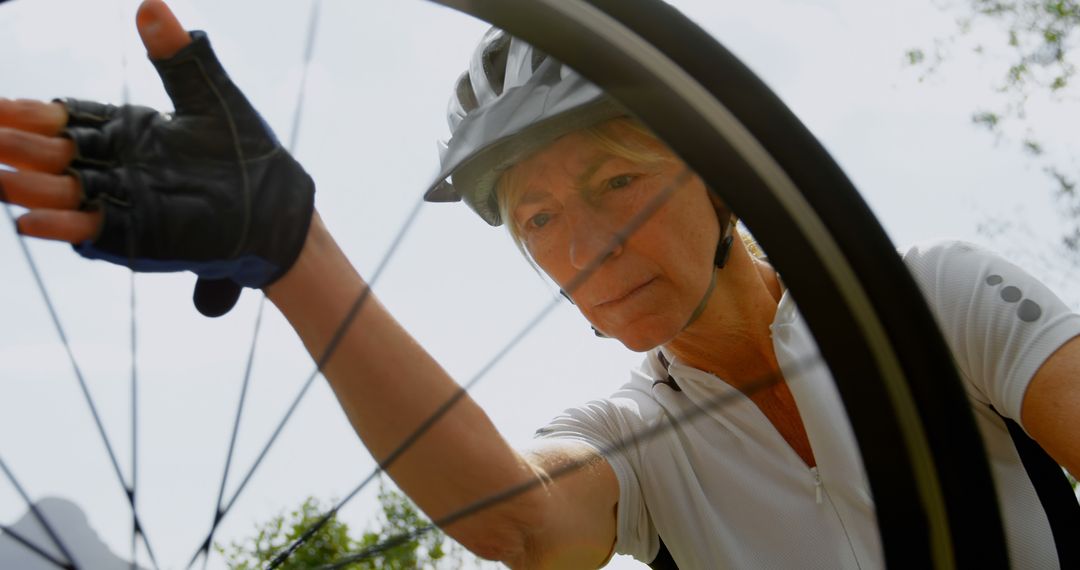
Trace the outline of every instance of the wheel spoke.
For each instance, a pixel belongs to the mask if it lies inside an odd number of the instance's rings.
[[[236,497],[230,499],[228,508],[223,508],[224,495],[233,458],[243,410],[247,396],[266,299],[264,294],[260,299],[256,315],[255,323],[242,383],[241,390],[227,452],[225,464],[219,487],[211,528],[206,537],[187,565],[188,570],[192,567],[199,556],[203,555],[203,569],[207,566],[215,532]],[[294,155],[296,150],[302,125],[304,105],[309,73],[317,38],[320,16],[321,0],[314,0],[311,5],[308,27],[296,100],[293,111],[292,122],[287,150]],[[244,478],[236,495],[243,489],[251,475],[292,411],[309,386],[314,377],[308,381],[271,440],[257,460],[255,466]]]
[[[413,210],[409,213],[372,277],[360,293],[333,334],[322,356],[318,359],[316,367],[308,377],[251,466],[230,498],[221,509],[213,528],[227,515],[264,459],[313,383],[344,337],[350,325],[368,298],[371,290],[413,224],[423,204],[421,200],[416,202]],[[199,549],[209,548],[209,544],[205,538]]]
[[[549,472],[542,478],[536,477],[483,498],[461,508],[427,525],[388,538],[370,547],[320,568],[326,570],[335,569],[366,560],[395,547],[415,539],[437,528],[444,527],[481,512],[536,488],[576,472],[590,465],[593,461],[592,457],[569,462]],[[638,431],[620,439],[598,450],[600,456],[605,457],[618,454],[669,432],[684,423],[692,421],[707,413],[718,411],[727,405],[742,401],[757,392],[784,380],[784,375],[771,373],[749,382],[741,391],[726,391],[677,416],[666,415],[668,420]],[[788,371],[794,378],[823,363],[817,355],[792,364]],[[267,570],[277,567],[272,563]]]
[[[461,399],[544,320],[560,302],[561,296],[553,299],[535,316],[467,382],[412,432],[386,457],[380,461],[375,470],[341,501],[321,517],[290,545],[274,558],[268,569],[276,568],[330,520],[339,510],[382,472],[387,469]],[[591,277],[613,252],[624,244],[634,232],[650,219],[691,176],[691,172],[685,168],[674,181],[659,192],[616,233],[600,252],[563,287],[567,295],[572,294]],[[345,326],[352,319],[346,318]]]
[[[22,536],[13,529],[5,525],[0,525],[0,537],[5,534],[56,567],[66,570],[75,570],[76,568],[73,564],[62,562],[26,538]]]
[[[135,505],[131,488],[126,483],[113,448],[101,420],[100,415],[72,350],[67,336],[32,255],[22,235],[18,235],[17,240],[39,291],[44,301],[52,322],[64,348],[80,389],[89,408],[97,430],[104,445],[117,479],[122,488],[131,508],[136,528],[142,529]],[[5,204],[4,210],[13,228],[17,227],[15,217],[10,206]],[[153,564],[156,569],[153,551],[147,538],[143,532],[142,539]]]
[[[52,526],[37,506],[30,498],[4,461],[0,457],[0,469],[12,484],[27,506],[32,515],[44,529],[51,540],[68,562],[64,567],[74,567],[74,558]],[[9,529],[3,529],[24,544],[37,552],[41,553],[39,550],[23,540],[18,539],[17,535]],[[54,559],[50,556],[46,556],[52,561]]]

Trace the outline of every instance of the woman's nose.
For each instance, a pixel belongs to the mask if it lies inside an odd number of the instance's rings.
[[[576,215],[569,215],[570,221],[570,234],[569,255],[571,264],[575,269],[582,270],[586,269],[589,265],[620,254],[623,247],[623,240],[616,228],[610,228],[608,224],[597,216],[584,213]]]

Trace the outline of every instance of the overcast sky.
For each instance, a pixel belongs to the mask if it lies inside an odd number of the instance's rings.
[[[971,125],[970,112],[991,101],[995,77],[958,43],[953,62],[926,80],[904,64],[904,52],[955,32],[954,16],[928,0],[897,2],[854,0],[684,0],[675,3],[758,72],[822,141],[852,178],[897,244],[948,237],[989,244],[1044,279],[1075,309],[1080,301],[1073,268],[1054,246],[1063,226],[1039,166]],[[370,275],[400,224],[436,171],[436,139],[446,138],[446,95],[487,24],[419,0],[326,0],[323,5],[296,156],[317,180],[317,207],[361,273]],[[160,562],[173,569],[184,564],[209,529],[259,296],[250,290],[227,318],[203,319],[190,305],[191,276],[139,276],[137,280],[140,395],[138,507]],[[129,511],[62,348],[12,232],[0,227],[0,454],[33,497],[64,496],[79,504],[104,540],[126,557],[130,538]],[[381,299],[454,376],[465,382],[552,297],[554,290],[530,269],[501,230],[489,228],[461,205],[428,205],[375,288]],[[0,5],[0,96],[43,98],[70,96],[119,101],[126,82],[134,101],[161,107],[169,106],[133,32],[134,1],[20,0]],[[473,393],[512,443],[526,444],[533,430],[562,409],[610,393],[641,357],[593,336],[584,320],[565,302],[529,339],[491,372]],[[32,243],[33,251],[126,474],[131,465],[129,275],[125,270],[82,260],[63,245]],[[219,541],[249,536],[254,525],[312,495],[326,500],[347,494],[373,467],[325,384],[319,379],[221,528]],[[288,141],[310,2],[175,0],[171,4],[187,27],[206,29],[227,69],[283,139]],[[272,307],[266,313],[230,486],[232,490],[313,368],[297,337]],[[1065,144],[1077,110],[1036,104],[1031,116],[1046,123],[1050,140]],[[17,520],[26,508],[10,485],[0,479],[0,523]],[[363,529],[372,513],[374,488],[344,509],[343,518]],[[1009,221],[1009,231],[995,238],[978,232],[981,222]]]

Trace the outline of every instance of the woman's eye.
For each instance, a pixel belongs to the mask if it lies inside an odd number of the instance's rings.
[[[547,224],[550,219],[550,214],[544,213],[540,213],[531,217],[528,221],[528,225],[534,228],[540,228]]]
[[[634,180],[636,176],[629,174],[624,174],[609,179],[607,184],[610,189],[620,189],[630,185]]]

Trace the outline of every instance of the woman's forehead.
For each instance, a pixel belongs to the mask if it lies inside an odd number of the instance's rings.
[[[561,166],[567,169],[584,166],[594,162],[604,155],[611,156],[586,131],[576,131],[559,138],[522,160],[519,164],[526,166],[540,166],[546,170],[554,166]]]
[[[650,154],[662,153],[666,148],[659,140],[645,133],[643,127],[635,126],[628,118],[616,118],[592,127],[575,130],[560,137],[518,162],[513,168],[522,171],[535,170],[546,173],[555,172],[561,174],[580,175],[582,171],[596,172],[606,161],[616,158],[627,158],[630,148],[639,153]]]
[[[601,149],[594,148],[580,152],[556,156],[542,157],[537,161],[521,163],[518,175],[520,182],[524,187],[521,199],[523,204],[538,200],[549,194],[553,183],[570,188],[582,188],[588,186],[591,180],[604,166],[617,160],[616,156]]]
[[[501,174],[497,187],[501,210],[508,218],[520,206],[550,200],[554,192],[571,191],[586,191],[597,183],[596,177],[609,177],[611,169],[620,169],[629,166],[654,168],[660,166],[671,166],[671,159],[677,159],[664,144],[643,126],[627,118],[620,118],[566,134],[519,161]]]

